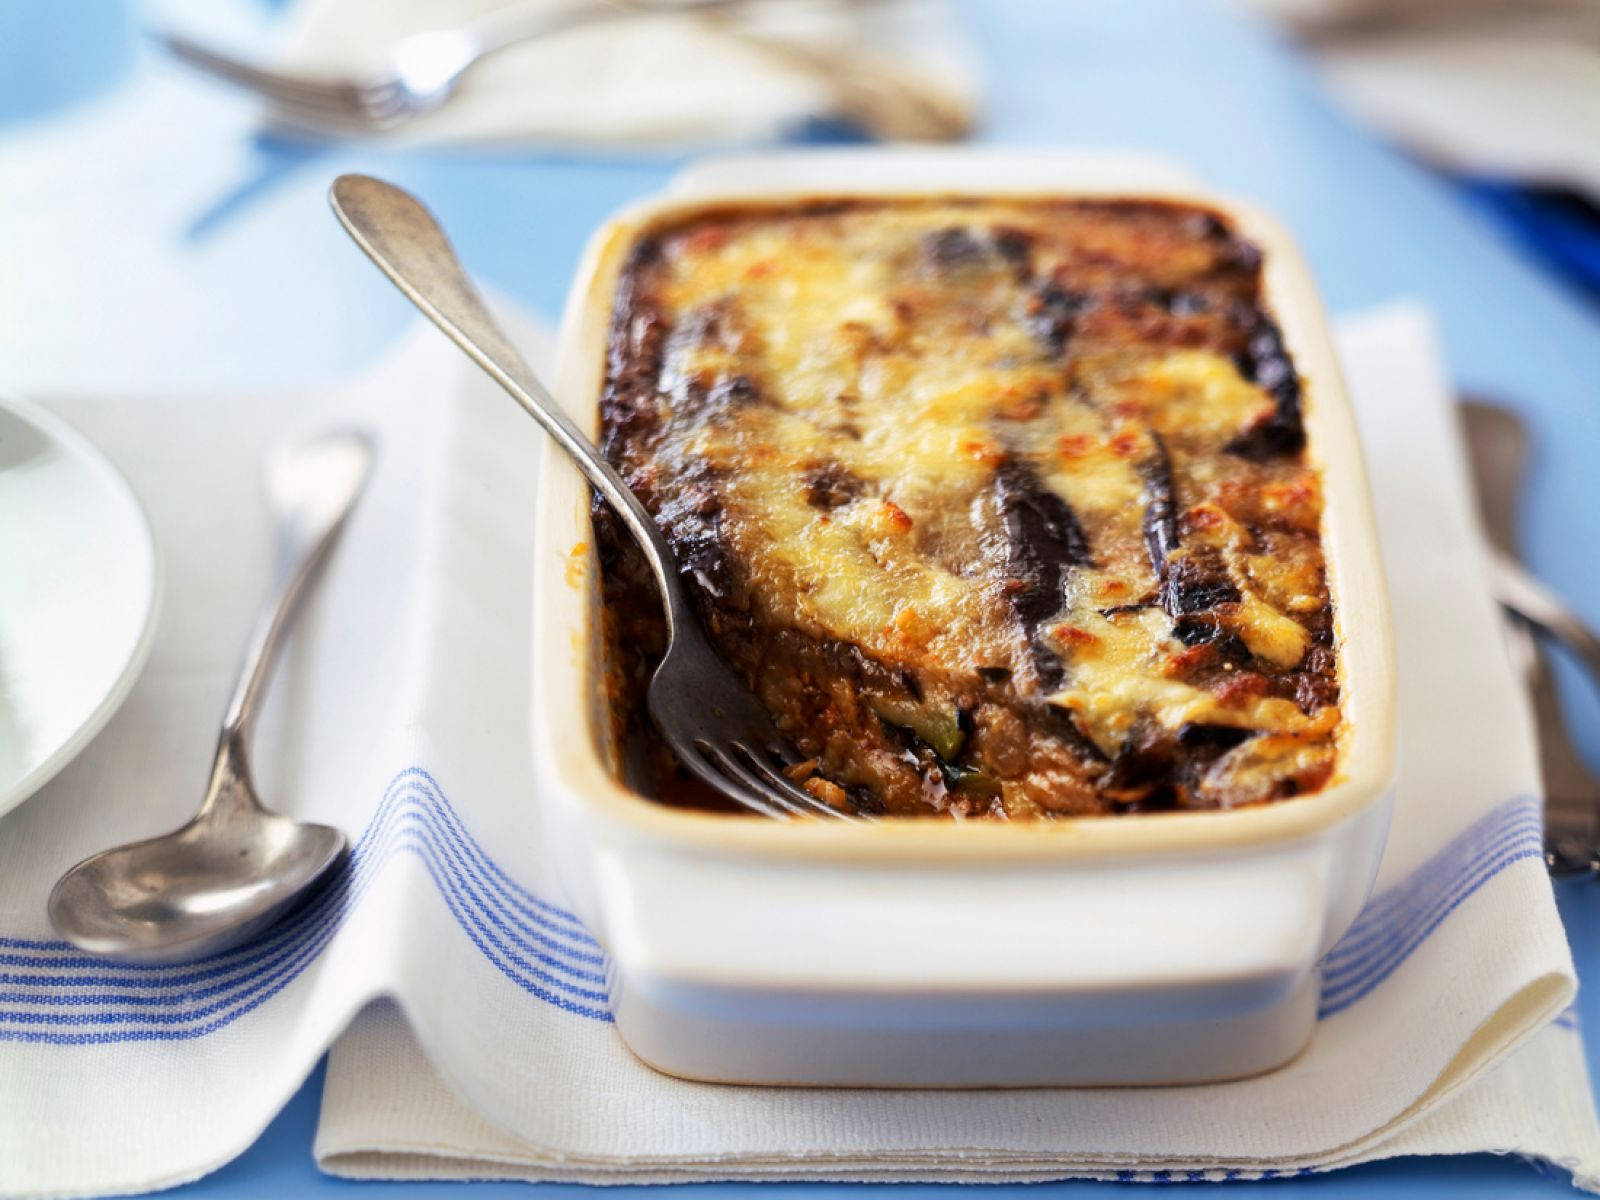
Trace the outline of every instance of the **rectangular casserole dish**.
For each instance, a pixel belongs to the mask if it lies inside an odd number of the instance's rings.
[[[664,197],[627,209],[597,233],[579,271],[564,323],[556,394],[594,433],[613,295],[625,252],[642,231],[703,209],[846,196],[1116,197],[1197,202],[1222,211],[1263,253],[1263,296],[1305,383],[1308,454],[1323,474],[1323,547],[1335,616],[1345,726],[1336,776],[1316,793],[1240,810],[1058,819],[1048,824],[884,820],[867,828],[787,823],[662,807],[618,783],[597,630],[597,593],[586,485],[553,447],[543,459],[536,559],[533,749],[542,787],[539,803],[572,902],[611,956],[612,1002],[620,1034],[645,1061],[677,1075],[734,1082],[892,1086],[1042,1085],[1194,1082],[1254,1073],[1283,1063],[1304,1045],[1316,1018],[1316,963],[1356,916],[1377,868],[1391,804],[1394,767],[1393,661],[1384,588],[1360,452],[1324,319],[1304,266],[1282,229],[1251,207],[1207,193],[1175,169],[1144,160],[1012,153],[863,151],[782,155],[714,163],[689,173]]]

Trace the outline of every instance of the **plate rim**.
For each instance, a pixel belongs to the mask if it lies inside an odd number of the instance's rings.
[[[75,730],[37,764],[12,782],[0,780],[0,819],[37,794],[87,746],[125,702],[148,661],[158,627],[165,594],[164,563],[148,511],[124,474],[88,436],[50,409],[8,391],[0,390],[0,410],[6,410],[34,426],[100,477],[122,499],[137,518],[150,579],[140,633],[115,680]]]

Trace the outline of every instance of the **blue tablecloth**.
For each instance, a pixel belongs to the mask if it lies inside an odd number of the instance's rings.
[[[393,178],[430,199],[480,277],[553,318],[586,234],[610,208],[659,187],[678,163],[670,158],[318,149],[251,139],[246,108],[222,91],[190,84],[135,37],[128,5],[120,0],[8,0],[0,12],[0,226],[9,205],[28,206],[30,242],[0,270],[0,299],[12,331],[0,330],[1,382],[42,390],[73,387],[250,389],[314,383],[359,366],[410,322],[410,313],[343,241],[321,204],[321,188],[339,170],[366,170]],[[1600,460],[1600,311],[1541,271],[1451,184],[1412,163],[1331,109],[1298,53],[1227,9],[1190,0],[1062,3],[1058,0],[967,0],[962,11],[988,67],[987,142],[1144,148],[1185,160],[1211,181],[1274,208],[1299,236],[1335,312],[1405,294],[1423,298],[1438,316],[1461,390],[1509,404],[1527,418],[1538,447],[1524,521],[1529,556],[1539,571],[1600,624],[1600,516],[1587,491]],[[315,1076],[245,1157],[185,1191],[194,1196],[332,1195],[365,1186],[376,1195],[439,1196],[447,1185],[351,1185],[318,1177],[309,1154],[319,1089]],[[1231,1191],[1381,1196],[1418,1188],[1455,1196],[1557,1194],[1568,1186],[1516,1163],[1485,1157],[1380,1164],[1293,1182],[1229,1185]],[[1600,884],[1562,885],[1560,900],[1582,974],[1600,980]],[[153,90],[190,87],[195,98],[177,123],[165,116],[132,141],[92,133],[121,107],[133,114]],[[1575,674],[1562,675],[1583,747],[1600,761],[1600,711]],[[47,161],[41,142],[68,156],[79,138],[84,156],[111,157],[99,170],[6,172],[14,160]],[[102,190],[91,205],[62,195],[60,229],[39,214],[54,188],[83,188],[85,178]],[[1600,1002],[1584,992],[1578,1006],[1585,1030],[1600,1030]],[[1077,1195],[1131,1185],[1048,1185]],[[801,1194],[844,1189],[776,1184]],[[725,1196],[745,1187],[689,1188]],[[170,151],[193,142],[192,160]]]

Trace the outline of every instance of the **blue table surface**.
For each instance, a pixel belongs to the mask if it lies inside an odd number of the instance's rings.
[[[411,323],[411,313],[348,247],[321,206],[325,182],[342,170],[365,170],[392,178],[428,197],[478,275],[535,310],[554,318],[585,237],[610,209],[658,188],[682,161],[675,156],[319,149],[251,137],[248,110],[222,90],[191,82],[136,37],[151,12],[120,0],[10,0],[0,6],[0,180],[13,156],[39,162],[41,140],[108,150],[83,131],[161,87],[193,88],[192,102],[127,153],[129,168],[100,166],[96,223],[67,240],[50,274],[7,266],[0,291],[15,336],[40,347],[33,361],[0,333],[0,355],[11,385],[42,391],[74,387],[250,389],[314,384],[358,367]],[[1264,202],[1298,234],[1334,312],[1404,295],[1422,298],[1437,316],[1458,387],[1512,406],[1527,419],[1537,445],[1523,521],[1527,555],[1539,572],[1600,623],[1600,557],[1587,550],[1600,522],[1587,490],[1600,452],[1600,311],[1529,261],[1452,183],[1418,166],[1334,110],[1299,53],[1230,9],[1194,1],[967,0],[957,6],[986,67],[988,143],[1141,148],[1184,160],[1214,184]],[[197,1198],[352,1194],[431,1196],[524,1184],[353,1184],[320,1177],[309,1155],[320,1090],[319,1070],[242,1158],[183,1191]],[[1517,1162],[1486,1156],[1381,1163],[1297,1181],[1229,1185],[1230,1191],[1385,1197],[1418,1190],[1455,1196],[1556,1195],[1570,1186]],[[1600,886],[1582,882],[1557,888],[1580,973],[1600,980]],[[1576,675],[1564,668],[1561,679],[1579,740],[1593,762],[1600,759],[1600,712]],[[77,167],[26,180],[29,230],[47,236],[50,189],[82,186]],[[211,149],[133,188],[137,164],[189,139]],[[224,8],[246,26],[274,20],[273,4],[231,0]],[[1033,1186],[1089,1196],[1134,1186],[1084,1183]],[[1584,1028],[1600,1029],[1600,1001],[1585,993],[1578,1003]],[[753,1189],[732,1184],[686,1188],[709,1198]],[[802,1194],[845,1190],[817,1185],[764,1185]],[[131,246],[156,249],[137,277]],[[0,190],[0,206],[24,205],[24,192]],[[143,293],[171,302],[125,303]]]

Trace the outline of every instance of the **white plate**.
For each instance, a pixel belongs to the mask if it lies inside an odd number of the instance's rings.
[[[0,400],[0,815],[36,792],[85,746],[126,697],[150,651],[159,603],[160,582],[154,541],[145,515],[125,480],[94,446],[59,419],[33,405],[9,397]]]

